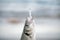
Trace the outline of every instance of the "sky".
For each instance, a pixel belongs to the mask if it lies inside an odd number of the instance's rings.
[[[60,0],[4,0],[0,0],[1,3],[13,3],[11,2],[18,3],[33,3],[45,5],[44,4],[50,5],[48,4],[53,5],[60,5],[59,1],[60,1]]]
[[[40,14],[40,13],[44,14],[48,14],[55,15],[59,13],[60,13],[60,0],[0,0],[0,7],[1,5],[0,9],[1,7],[0,11],[16,11],[14,12],[18,11],[16,12],[24,11],[28,11],[29,9],[30,7],[32,11],[34,11],[33,15],[34,14],[38,14],[36,13]]]
[[[3,7],[4,9],[7,5],[7,9],[9,7],[11,10],[14,6],[17,10],[20,6],[20,10],[22,8],[29,8],[30,7],[35,10],[35,9],[39,8],[38,9],[41,7],[46,7],[50,8],[48,7],[53,8],[51,7],[55,8],[59,8],[60,4],[59,0],[0,0],[1,5],[0,3],[0,5],[5,6]],[[11,7],[12,7],[12,8],[11,9]],[[17,9],[17,7],[18,7],[18,8]]]

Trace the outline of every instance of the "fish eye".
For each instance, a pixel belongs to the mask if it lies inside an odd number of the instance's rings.
[[[26,33],[25,33],[28,37],[30,34]]]
[[[28,26],[30,25],[26,25],[24,26]]]

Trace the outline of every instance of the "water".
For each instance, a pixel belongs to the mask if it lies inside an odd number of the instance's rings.
[[[60,26],[59,28],[60,20],[60,19],[56,19],[46,18],[38,18],[33,20],[35,20],[35,30],[36,36],[36,40],[59,40],[60,38],[60,30],[59,32],[60,28],[59,30]],[[21,23],[15,24],[11,24],[7,22],[7,19],[0,19],[0,40],[20,40],[23,29],[24,25],[24,22],[25,18]]]

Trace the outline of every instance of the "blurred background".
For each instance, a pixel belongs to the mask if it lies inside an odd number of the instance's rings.
[[[29,11],[29,8],[32,8],[32,15],[35,21],[35,29],[36,33],[35,31],[36,35],[36,40],[60,40],[60,0],[0,0],[0,40],[20,40],[24,26],[26,17],[28,17],[29,13],[28,15]]]

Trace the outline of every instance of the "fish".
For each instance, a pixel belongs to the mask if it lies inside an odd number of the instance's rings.
[[[21,40],[35,40],[34,31],[34,20],[32,16],[31,15],[31,10],[29,10],[29,17],[27,17],[25,23],[23,31],[21,38]]]

